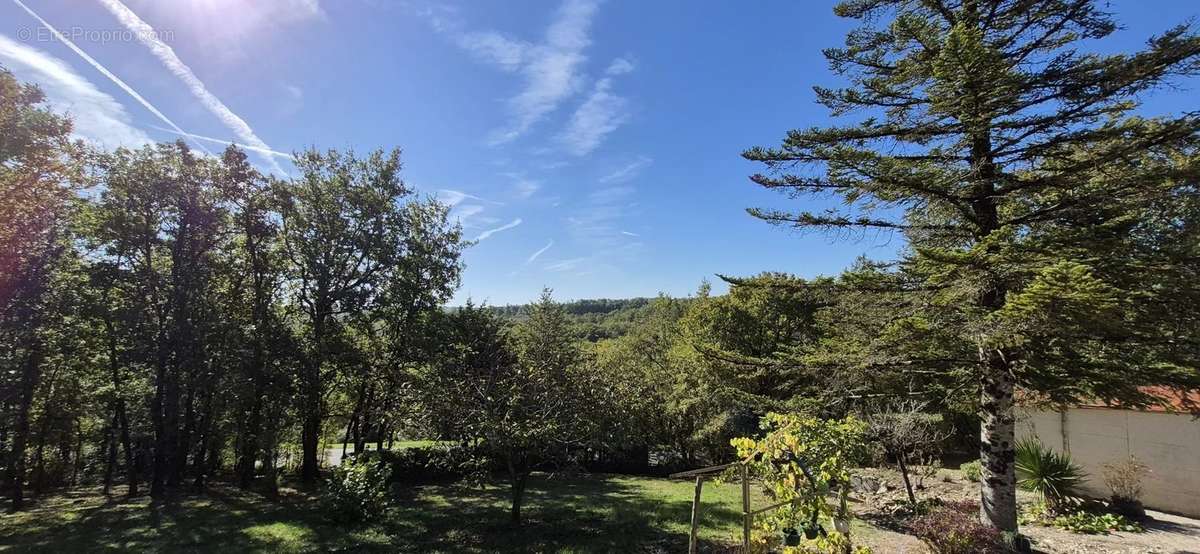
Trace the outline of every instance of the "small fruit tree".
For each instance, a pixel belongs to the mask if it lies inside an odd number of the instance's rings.
[[[765,435],[760,439],[738,438],[731,442],[749,468],[753,477],[761,481],[767,495],[784,505],[760,520],[757,529],[760,535],[755,542],[769,548],[775,537],[780,537],[786,552],[850,552],[848,516],[846,505],[851,470],[863,457],[866,451],[864,438],[866,426],[862,421],[853,417],[827,420],[795,414],[770,413],[761,421]],[[829,495],[836,490],[838,500],[836,507],[829,505]],[[821,524],[822,518],[832,519],[833,529],[827,529]]]

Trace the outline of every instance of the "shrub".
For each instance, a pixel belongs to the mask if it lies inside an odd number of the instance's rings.
[[[945,502],[937,509],[913,519],[909,525],[910,532],[924,541],[935,554],[956,554],[999,553],[1004,551],[1002,535],[994,528],[979,521],[979,504],[969,501]]]
[[[982,471],[980,460],[974,460],[960,465],[960,469],[965,479],[973,482],[977,482],[980,480]]]
[[[1132,456],[1127,459],[1119,462],[1112,462],[1104,465],[1102,470],[1104,482],[1111,492],[1111,507],[1115,512],[1129,517],[1140,518],[1145,516],[1145,509],[1141,506],[1142,482],[1149,470],[1147,466]]]
[[[360,459],[371,459],[380,461],[390,468],[390,483],[418,484],[439,483],[456,480],[479,473],[486,472],[491,468],[478,466],[479,456],[474,456],[465,448],[457,446],[434,445],[391,451],[368,451],[356,456]]]
[[[369,457],[351,458],[334,468],[332,475],[327,484],[323,501],[327,515],[335,520],[356,522],[367,521],[378,518],[386,512],[389,499],[389,480],[392,469],[386,464]]]
[[[1024,439],[1016,444],[1016,455],[1015,468],[1019,485],[1022,489],[1039,493],[1051,511],[1058,511],[1065,502],[1077,496],[1076,490],[1084,480],[1085,472],[1065,454],[1056,452],[1033,439]]]

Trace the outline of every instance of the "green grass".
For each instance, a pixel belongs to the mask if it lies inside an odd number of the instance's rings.
[[[508,490],[504,483],[481,488],[458,484],[400,489],[389,515],[377,524],[357,526],[340,525],[327,520],[314,496],[286,488],[277,501],[218,484],[207,494],[186,496],[163,505],[152,505],[147,498],[106,498],[93,489],[71,491],[43,498],[28,512],[0,516],[0,550],[54,552],[131,551],[156,552],[324,552],[328,551],[409,552],[609,552],[678,551],[686,548],[693,484],[689,482],[613,475],[536,475],[530,481],[525,513],[526,524],[517,528],[507,524]],[[740,530],[740,488],[732,484],[705,483],[701,538],[710,543],[732,543]]]

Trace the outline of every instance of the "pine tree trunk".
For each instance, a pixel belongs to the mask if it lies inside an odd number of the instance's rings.
[[[982,470],[981,475],[981,519],[1002,531],[1017,531],[1017,521],[1015,459],[1015,421],[1013,405],[1014,381],[1009,369],[1002,359],[992,354],[989,361],[989,371],[983,376],[981,384],[981,436],[980,453]]]

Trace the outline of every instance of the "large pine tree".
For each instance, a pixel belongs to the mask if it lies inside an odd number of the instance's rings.
[[[1196,338],[1169,309],[1163,287],[1193,286],[1177,275],[1196,271],[1195,247],[1162,248],[1156,240],[1181,233],[1178,222],[1195,220],[1159,215],[1171,197],[1194,196],[1198,165],[1195,150],[1200,121],[1195,113],[1161,119],[1135,116],[1144,93],[1200,70],[1200,37],[1180,26],[1151,39],[1146,50],[1131,55],[1096,55],[1079,51],[1086,42],[1109,36],[1118,26],[1095,0],[844,0],[834,9],[837,15],[861,21],[862,26],[847,35],[846,46],[824,51],[833,71],[850,82],[845,89],[816,88],[818,100],[836,116],[858,115],[852,124],[791,131],[779,148],[751,148],[743,156],[768,166],[753,182],[796,195],[833,194],[843,207],[821,213],[751,210],[753,215],[783,226],[832,230],[890,230],[904,233],[909,245],[901,261],[906,283],[923,298],[921,310],[942,312],[935,320],[957,322],[952,331],[968,360],[946,367],[956,356],[903,360],[906,372],[920,367],[970,376],[980,395],[983,520],[1003,530],[1016,530],[1014,458],[1014,390],[1019,388],[1060,401],[1091,396],[1134,403],[1149,401],[1138,385],[1196,386],[1196,368],[1180,352],[1194,352]]]

